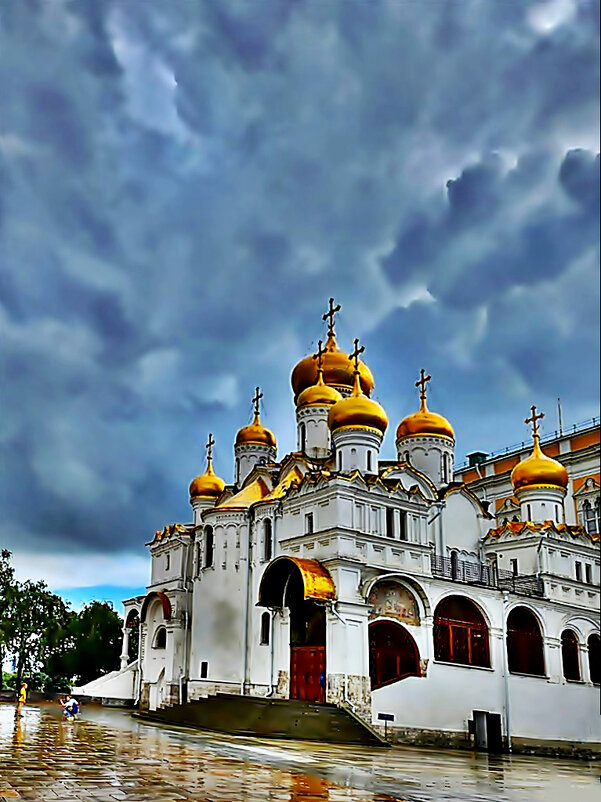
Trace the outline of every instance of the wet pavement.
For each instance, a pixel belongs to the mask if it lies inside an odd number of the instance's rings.
[[[127,712],[87,706],[78,722],[64,722],[55,706],[26,706],[23,718],[15,722],[13,705],[0,704],[0,800],[115,802],[165,802],[183,800],[210,802],[377,802],[489,801],[502,802],[527,802],[601,799],[600,764],[525,757],[494,756],[406,747],[379,749],[233,737],[150,724],[132,719]]]

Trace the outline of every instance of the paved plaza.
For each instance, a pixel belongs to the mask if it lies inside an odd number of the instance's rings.
[[[15,723],[13,705],[0,705],[0,800],[116,802],[151,802],[185,800],[213,802],[358,802],[430,801],[435,800],[521,802],[599,799],[599,765],[576,761],[477,755],[467,753],[406,748],[373,749],[230,737],[151,725],[134,720],[125,712],[88,706],[79,722],[64,722],[55,706],[26,706],[23,718]]]

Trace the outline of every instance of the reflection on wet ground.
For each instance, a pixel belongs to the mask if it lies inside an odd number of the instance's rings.
[[[127,712],[87,706],[79,722],[64,722],[54,706],[26,706],[23,719],[14,721],[14,706],[0,704],[0,799],[115,802],[144,802],[190,800],[209,802],[395,802],[429,802],[435,800],[515,802],[599,799],[599,766],[585,762],[513,757],[496,757],[467,753],[399,747],[386,750],[233,737],[148,724],[132,719]]]

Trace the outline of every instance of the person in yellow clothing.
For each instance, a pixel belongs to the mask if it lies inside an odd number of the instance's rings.
[[[15,714],[15,717],[22,717],[22,709],[25,704],[27,700],[27,692],[28,686],[26,682],[24,682],[21,687],[18,698],[17,706]]]

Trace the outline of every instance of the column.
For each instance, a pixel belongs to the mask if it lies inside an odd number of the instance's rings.
[[[122,648],[120,658],[120,669],[126,668],[129,662],[129,639],[130,635],[128,626],[123,626],[123,633]]]

